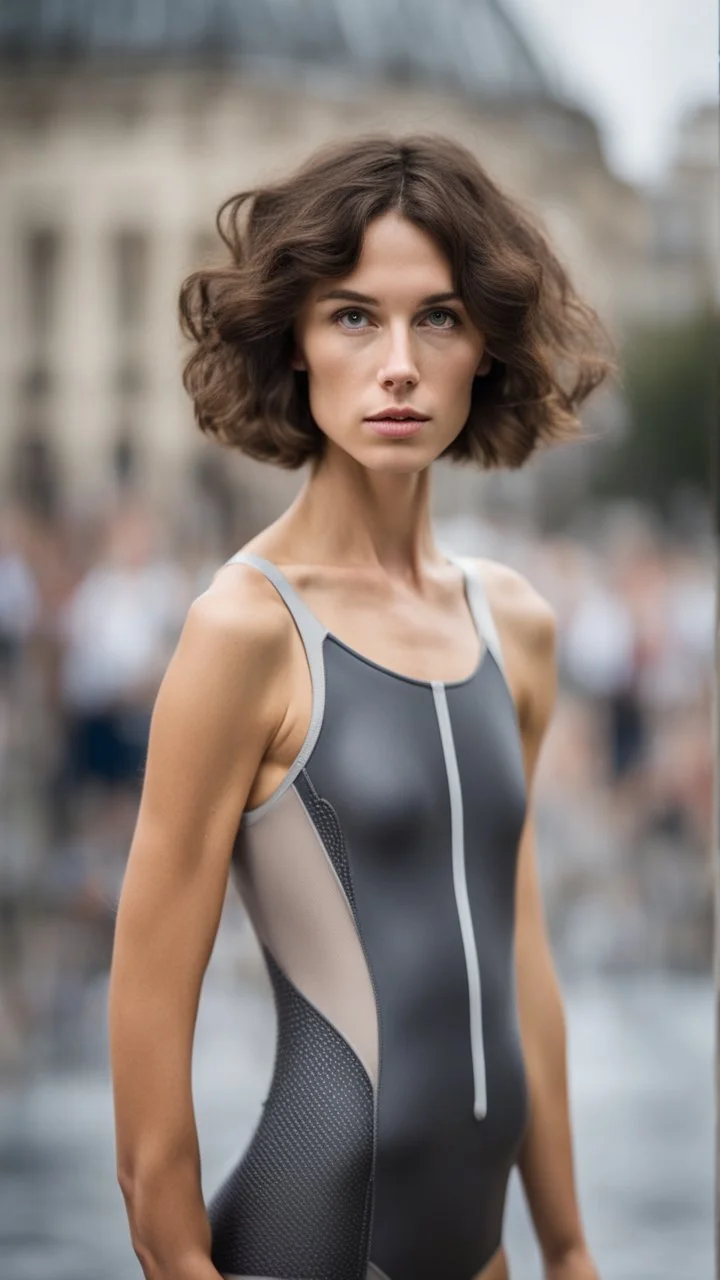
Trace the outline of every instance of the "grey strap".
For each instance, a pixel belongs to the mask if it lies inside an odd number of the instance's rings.
[[[283,573],[274,563],[256,554],[242,551],[232,556],[226,563],[246,563],[258,569],[275,587],[283,599],[295,621],[306,648],[322,643],[327,631]]]
[[[477,629],[493,656],[503,675],[506,676],[499,636],[480,573],[470,557],[459,556],[446,552],[447,557],[459,566],[465,574],[468,598]]]
[[[312,705],[311,718],[305,738],[299,752],[278,787],[263,803],[251,809],[246,809],[242,817],[242,824],[249,824],[260,818],[274,804],[293,782],[309,758],[319,734],[324,714],[325,698],[325,676],[323,654],[323,643],[327,630],[277,566],[263,557],[247,552],[238,552],[225,563],[246,563],[259,570],[274,586],[284,601],[295,622],[303,644],[309,668],[312,690]]]

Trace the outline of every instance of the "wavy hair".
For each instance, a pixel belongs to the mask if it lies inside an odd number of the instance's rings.
[[[468,421],[443,454],[457,461],[474,462],[483,467],[520,467],[537,447],[576,437],[580,429],[579,406],[614,368],[614,347],[595,310],[579,296],[548,240],[518,200],[501,191],[469,149],[446,137],[429,134],[396,138],[375,135],[324,145],[286,178],[232,195],[219,208],[215,224],[228,254],[226,262],[191,273],[182,283],[179,303],[181,328],[193,345],[183,367],[183,383],[192,400],[197,424],[205,434],[254,458],[294,469],[322,456],[325,437],[310,412],[306,373],[291,369],[294,320],[315,282],[348,275],[358,262],[367,225],[385,212],[396,211],[430,235],[449,261],[455,288],[485,339],[492,361],[489,373],[474,379]]]

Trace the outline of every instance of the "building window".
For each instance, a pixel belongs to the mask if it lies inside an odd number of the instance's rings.
[[[51,333],[56,320],[58,274],[60,255],[60,236],[58,230],[48,227],[37,227],[27,231],[25,238],[25,304],[30,341],[34,344],[44,341]]]
[[[46,519],[56,518],[59,513],[61,496],[58,458],[45,430],[42,426],[28,425],[20,431],[15,443],[10,462],[10,486],[12,494],[26,507]]]
[[[112,446],[112,468],[113,474],[119,488],[125,490],[133,488],[138,478],[138,455],[137,444],[134,432],[129,427],[125,426],[119,429]]]
[[[132,333],[142,326],[146,314],[148,263],[149,257],[147,236],[136,229],[122,229],[115,234],[113,239],[114,291],[115,314],[118,330],[124,334]]]

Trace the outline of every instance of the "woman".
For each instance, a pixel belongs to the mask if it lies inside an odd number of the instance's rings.
[[[575,1200],[566,1088],[563,1012],[542,918],[529,796],[555,687],[554,613],[523,576],[491,560],[445,558],[435,546],[430,520],[430,470],[440,456],[485,466],[521,466],[539,445],[574,434],[578,407],[609,370],[598,317],[579,300],[543,236],[462,147],[442,137],[358,138],[324,149],[284,181],[233,197],[217,215],[228,264],[192,275],[181,288],[181,315],[193,344],[184,375],[201,429],[253,457],[291,468],[310,463],[308,478],[288,510],[221,568],[209,589],[193,603],[154,707],[142,800],[118,913],[110,1008],[119,1174],[135,1249],[149,1280],[216,1280],[217,1276],[341,1280],[501,1280],[508,1275],[501,1223],[508,1175],[518,1163],[550,1280],[596,1280]],[[231,1175],[204,1206],[191,1093],[191,1048],[199,995],[232,869],[263,950],[277,1004],[278,1040],[272,1085],[254,1134]]]

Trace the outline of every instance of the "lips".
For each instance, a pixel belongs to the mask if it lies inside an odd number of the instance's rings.
[[[380,436],[396,438],[408,437],[417,434],[424,423],[422,419],[415,417],[401,418],[391,417],[367,419],[368,430]]]
[[[423,422],[428,420],[428,416],[411,409],[388,408],[373,415],[369,415],[366,419],[368,421],[412,421]]]

